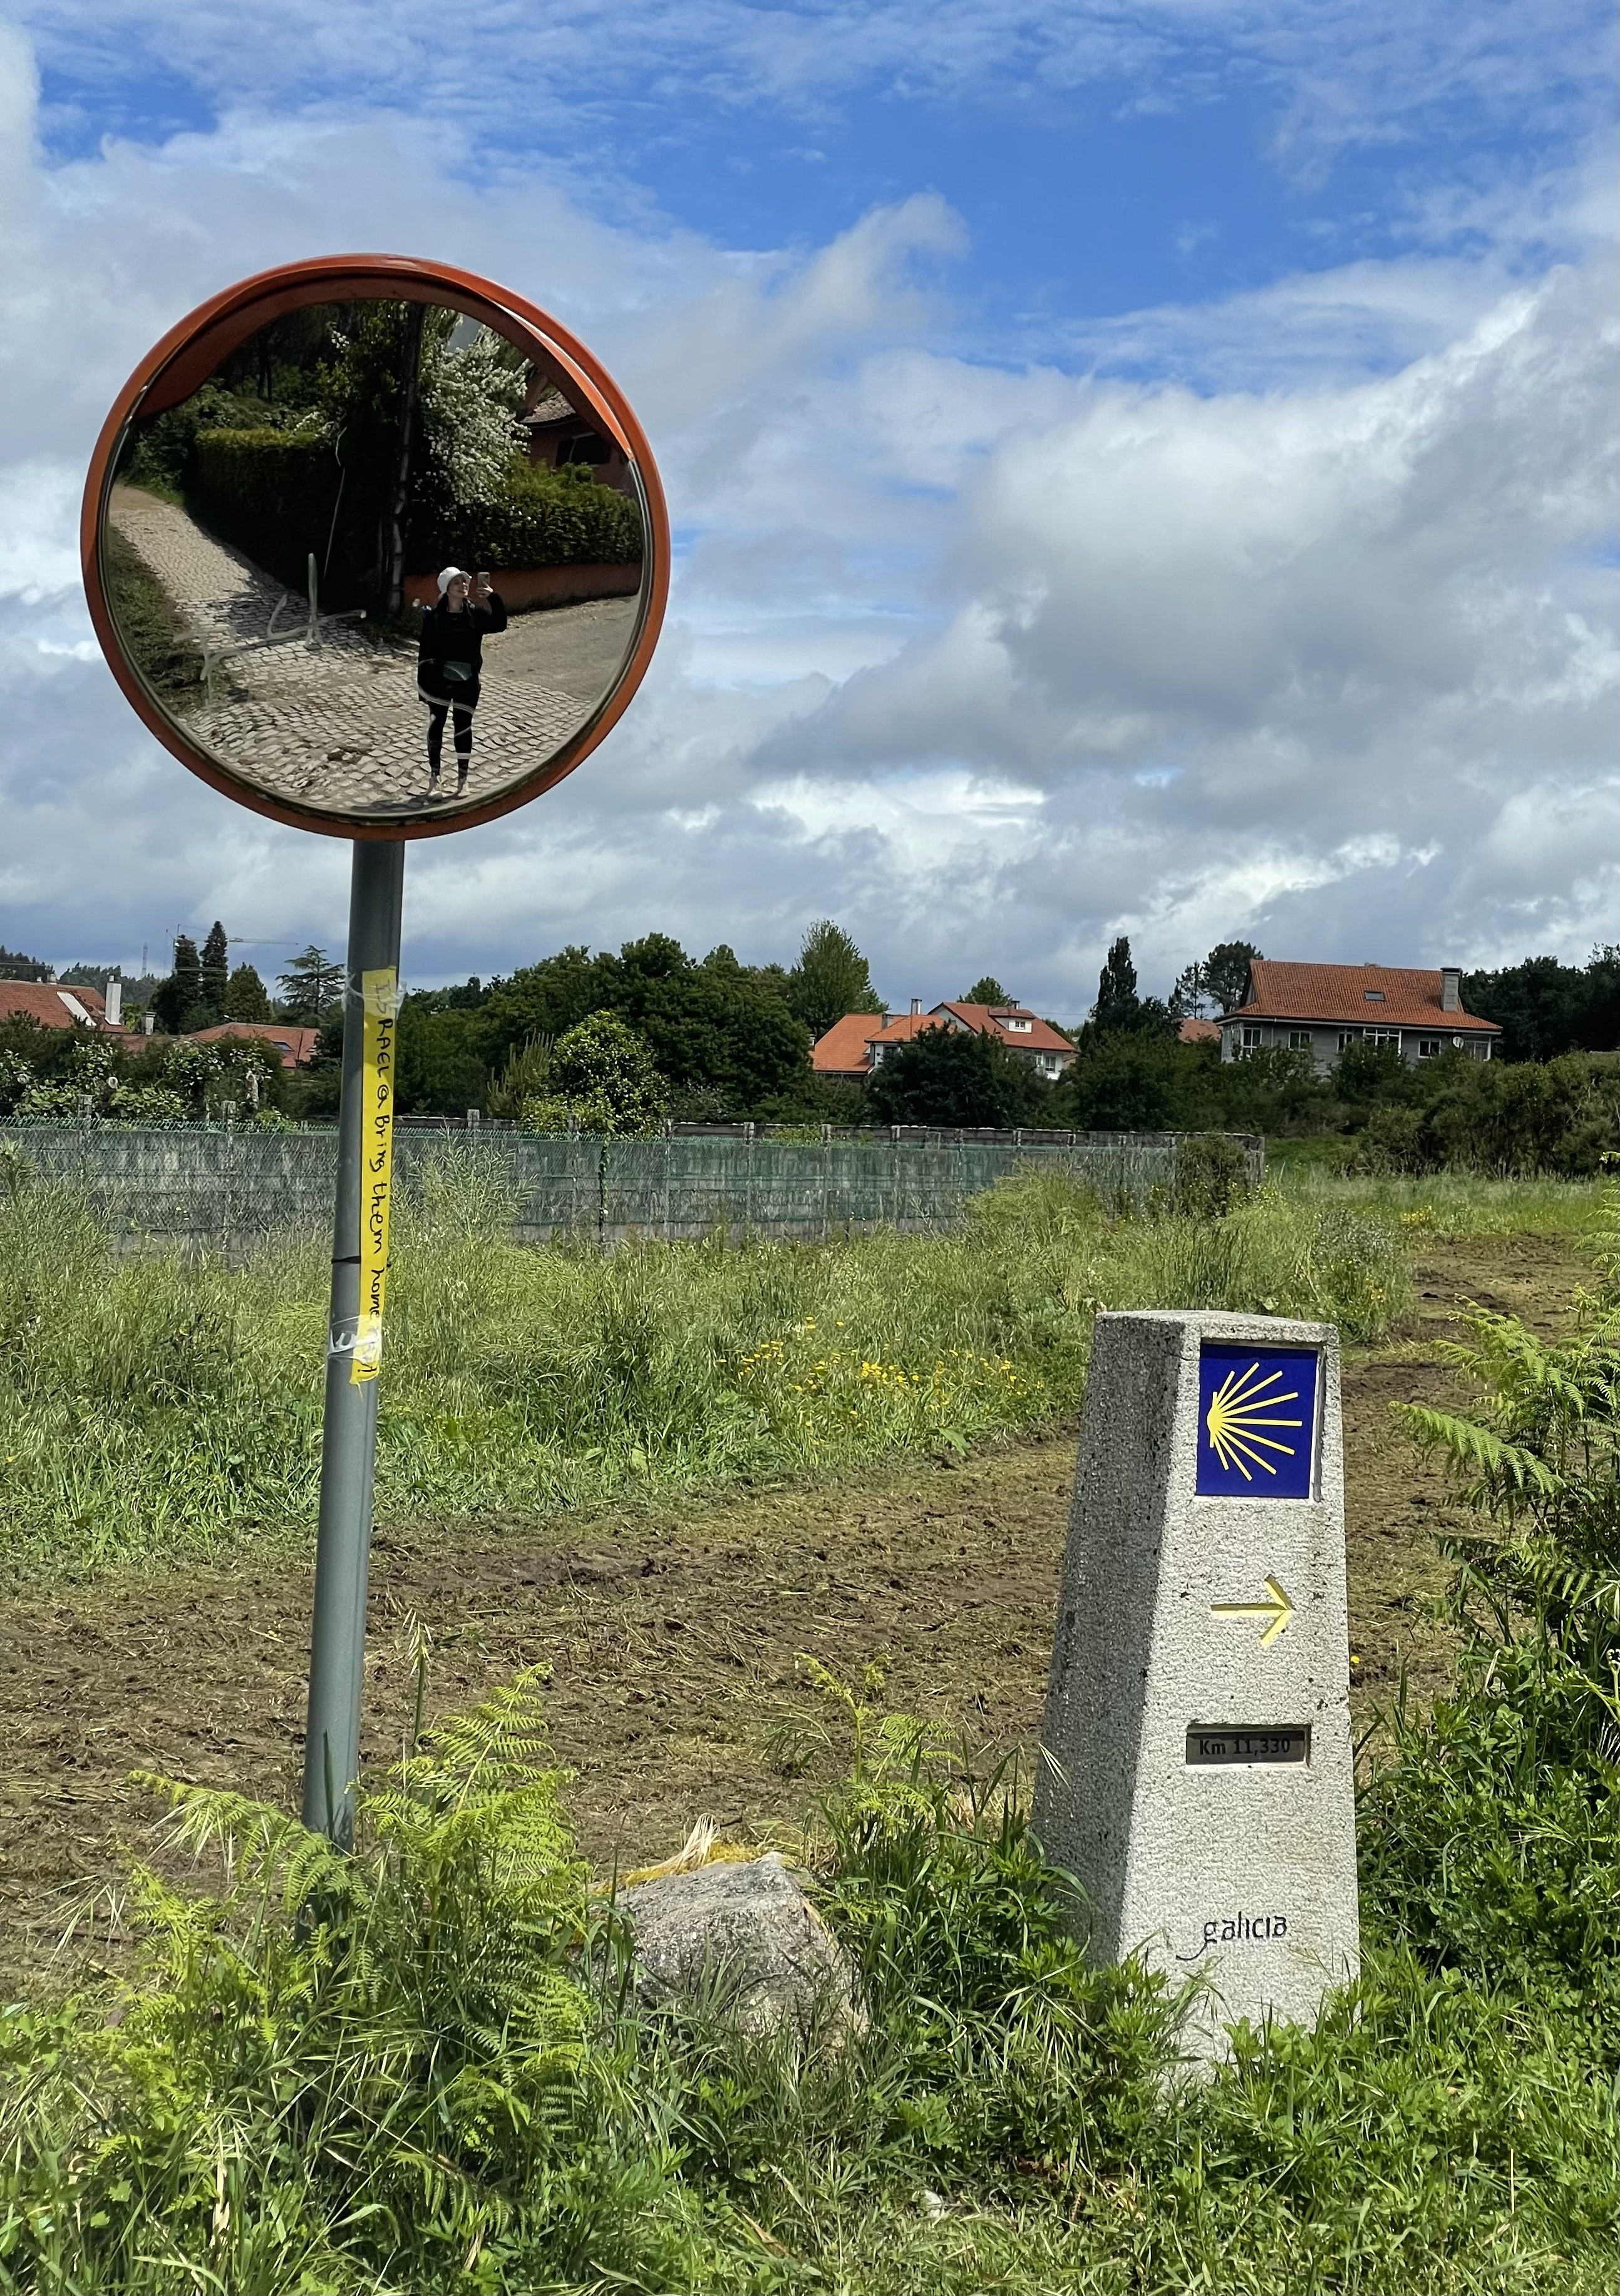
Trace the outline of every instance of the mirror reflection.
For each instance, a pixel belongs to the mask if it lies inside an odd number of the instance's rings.
[[[484,804],[541,769],[598,709],[621,679],[639,627],[646,545],[635,472],[621,448],[521,345],[449,307],[402,300],[313,304],[275,317],[229,351],[188,398],[130,422],[115,463],[101,535],[103,585],[124,650],[188,740],[243,783],[298,808],[346,816],[414,816]]]

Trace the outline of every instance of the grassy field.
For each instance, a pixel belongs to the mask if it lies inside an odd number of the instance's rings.
[[[244,1271],[108,1262],[62,1199],[33,1205],[35,1290],[8,1296],[12,1426],[30,1432],[96,1332],[122,1336],[124,1374],[98,1389],[131,1484],[116,1538],[98,1544],[61,1504],[12,1522],[28,1575],[0,1616],[15,1662],[0,1702],[10,1824],[9,1924],[114,1876],[141,1815],[131,1765],[218,1783],[187,1800],[193,1836],[235,1842],[228,1884],[210,1904],[173,1846],[81,1936],[111,1973],[64,2002],[0,2018],[0,2289],[580,2289],[1255,2291],[1257,2296],[1584,2296],[1613,2283],[1612,2050],[1614,1481],[1612,1334],[1577,1323],[1591,1193],[1458,1193],[1279,1194],[1223,1223],[1109,1222],[1065,1189],[999,1191],[962,1237],[756,1252],[645,1251],[609,1263],[512,1251],[454,1177],[401,1246],[389,1372],[399,1396],[374,1575],[366,1753],[378,1788],[361,1862],[328,1874],[289,1825],[307,1627],[308,1487],[192,1474],[180,1436],[201,1398],[243,1428],[255,1401],[292,1413],[321,1317],[319,1257],[286,1249]],[[1345,1324],[1353,1642],[1387,1716],[1361,1813],[1366,1971],[1315,2034],[1254,2035],[1207,2087],[1167,2088],[1174,2008],[1140,1972],[1091,1970],[1066,1936],[1057,1889],[993,1773],[1037,1718],[1090,1317],[1096,1307],[1175,1300],[1334,1315]],[[745,1838],[792,1840],[861,1972],[874,2026],[853,2053],[748,2047],[702,2019],[627,2017],[611,1988],[580,1988],[572,1956],[602,1919],[588,1875],[672,1849],[700,1807]],[[857,1685],[868,1660],[889,1661],[851,1768],[848,1703],[825,1696],[826,1753],[800,1776],[776,1726],[810,1699],[798,1651]],[[1459,1410],[1531,1467],[1481,1479],[1478,1443],[1419,1457],[1389,1406]],[[415,1726],[411,1657],[427,1627],[429,1720],[491,1694],[498,1703],[390,1784],[383,1773]],[[1465,1581],[1441,1618],[1424,1611],[1449,1578],[1430,1531],[1466,1532],[1513,1643]],[[1465,1368],[1443,1358],[1471,1298],[1515,1341]],[[54,1232],[86,1280],[46,1289]],[[511,1458],[465,1422],[498,1406]],[[112,1486],[102,1466],[77,1498],[93,1521]],[[538,1659],[551,1675],[540,1702],[512,1681]]]
[[[1301,1209],[1337,1207],[1375,1218],[1397,1222],[1409,1235],[1476,1236],[1523,1234],[1582,1235],[1591,1231],[1597,1218],[1602,1184],[1545,1178],[1492,1180],[1464,1174],[1443,1173],[1415,1177],[1350,1176],[1325,1162],[1271,1153],[1267,1162],[1271,1185],[1284,1201]],[[1311,1146],[1315,1143],[1285,1144],[1281,1146]]]
[[[1340,1205],[1268,1195],[1222,1220],[1114,1219],[1066,1179],[1032,1179],[988,1194],[958,1234],[796,1247],[644,1245],[604,1259],[590,1250],[532,1250],[508,1241],[509,1205],[451,1154],[395,1233],[378,1464],[378,1509],[384,1519],[577,1508],[629,1491],[669,1493],[921,1451],[951,1451],[1070,1414],[1079,1403],[1097,1306],[1221,1305],[1335,1320],[1351,1341],[1386,1332],[1408,1297],[1399,1222]],[[0,1553],[12,1568],[58,1575],[309,1534],[317,1489],[327,1272],[324,1242],[279,1240],[239,1266],[177,1255],[122,1260],[70,1191],[25,1185],[0,1210]]]

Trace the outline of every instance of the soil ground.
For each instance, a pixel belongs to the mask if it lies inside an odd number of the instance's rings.
[[[772,1726],[814,1703],[797,1661],[810,1652],[846,1677],[886,1656],[888,1703],[950,1722],[978,1746],[1001,1748],[1038,1733],[1073,1458],[1073,1430],[1054,1430],[953,1465],[914,1458],[826,1483],[751,1488],[584,1517],[382,1525],[374,1547],[364,1753],[375,1765],[397,1756],[413,1703],[412,1621],[430,1630],[429,1713],[464,1709],[522,1666],[548,1664],[555,1750],[578,1777],[569,1798],[587,1852],[601,1872],[670,1855],[701,1813],[734,1837],[763,1839],[791,1826],[835,1754],[790,1778],[772,1751]],[[15,1595],[0,1607],[0,1997],[86,1973],[83,1947],[52,1956],[77,1906],[119,1878],[128,1849],[151,1850],[152,1801],[127,1781],[132,1769],[222,1784],[292,1807],[300,1760],[311,1577],[308,1562],[238,1553],[225,1563]],[[1388,1404],[1454,1394],[1435,1349],[1466,1299],[1519,1314],[1543,1332],[1563,1328],[1583,1265],[1566,1238],[1510,1236],[1422,1245],[1414,1312],[1388,1344],[1346,1358],[1345,1392],[1353,1702],[1366,1728],[1406,1677],[1411,1695],[1427,1701],[1447,1679],[1451,1652],[1429,1609],[1445,1577],[1434,1535],[1468,1521],[1392,1421]]]

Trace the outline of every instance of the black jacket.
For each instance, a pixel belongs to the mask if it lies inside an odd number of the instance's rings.
[[[458,614],[441,603],[424,611],[419,638],[418,682],[420,692],[433,701],[465,707],[473,707],[478,700],[483,637],[501,632],[507,627],[507,613],[499,596],[491,592],[485,604],[476,607],[469,602]]]

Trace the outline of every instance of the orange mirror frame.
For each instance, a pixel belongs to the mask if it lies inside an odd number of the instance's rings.
[[[332,837],[392,841],[442,835],[503,816],[550,789],[582,762],[623,715],[652,659],[667,603],[670,533],[662,486],[646,435],[620,389],[584,344],[542,309],[503,287],[465,270],[407,258],[363,254],[316,258],[258,274],[228,288],[182,319],[142,360],[114,401],[92,456],[81,512],[80,543],[83,579],[95,635],[114,676],[140,719],[173,756],[209,785],[263,816]],[[113,475],[129,424],[177,405],[204,382],[230,352],[272,319],[311,303],[371,300],[419,301],[457,309],[517,345],[609,434],[629,460],[642,513],[646,554],[637,633],[613,685],[580,729],[537,770],[484,803],[443,815],[383,820],[308,810],[284,802],[228,773],[188,740],[129,660],[111,611],[100,554]]]

